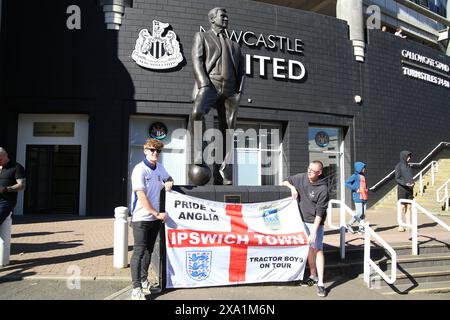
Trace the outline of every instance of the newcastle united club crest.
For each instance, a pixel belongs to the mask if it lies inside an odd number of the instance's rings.
[[[139,65],[146,68],[162,70],[163,69],[170,69],[176,67],[179,63],[183,61],[183,57],[180,51],[180,46],[175,33],[171,29],[165,34],[165,30],[169,27],[169,23],[164,23],[153,19],[152,35],[147,29],[142,29],[139,33],[139,37],[136,41],[135,48],[131,56],[134,61]]]
[[[196,281],[200,281],[204,280],[209,277],[211,270],[211,265],[212,251],[186,251],[186,270],[189,276]]]

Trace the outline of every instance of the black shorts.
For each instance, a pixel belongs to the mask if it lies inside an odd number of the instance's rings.
[[[0,198],[0,225],[5,221],[12,212],[14,208],[15,204],[10,202],[11,201],[7,201]]]
[[[401,199],[406,199],[413,200],[414,198],[413,192],[413,188],[410,188],[398,185],[398,200]]]

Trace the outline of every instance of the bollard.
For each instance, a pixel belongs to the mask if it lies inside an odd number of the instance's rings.
[[[114,234],[114,244],[113,263],[113,267],[118,268],[124,268],[128,267],[128,223],[127,219],[129,210],[127,207],[116,207],[114,211],[115,211]]]
[[[11,230],[12,222],[11,213],[0,226],[0,266],[5,266],[9,264],[10,260],[11,235]]]

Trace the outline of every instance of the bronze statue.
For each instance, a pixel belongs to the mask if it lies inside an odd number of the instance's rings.
[[[228,16],[225,8],[214,8],[207,14],[212,27],[206,32],[197,32],[194,37],[192,52],[193,67],[195,78],[195,85],[193,93],[194,104],[191,116],[191,135],[194,135],[194,121],[202,121],[202,137],[205,130],[204,116],[213,108],[217,109],[219,124],[219,128],[225,143],[227,129],[235,129],[237,114],[245,77],[245,66],[244,57],[238,44],[227,38],[225,31],[228,25]],[[200,137],[195,137],[197,141],[197,150],[194,150],[194,162],[189,169],[189,177],[194,185],[204,185],[209,181],[211,174],[209,167],[200,158],[204,152],[199,152],[199,146],[202,146],[201,151],[205,148]],[[226,152],[226,142],[223,146],[224,159],[218,170],[214,175],[214,184],[232,184],[232,151]]]

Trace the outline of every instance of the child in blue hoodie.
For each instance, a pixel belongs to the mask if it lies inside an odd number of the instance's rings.
[[[366,205],[368,198],[368,191],[365,176],[366,168],[366,164],[362,162],[356,162],[354,166],[355,168],[355,172],[346,182],[346,187],[352,190],[352,197],[355,204],[356,213],[351,219],[348,223],[346,227],[347,231],[353,234],[355,233],[352,226],[355,221],[359,222],[365,218]],[[364,233],[364,229],[360,224],[358,233]]]

